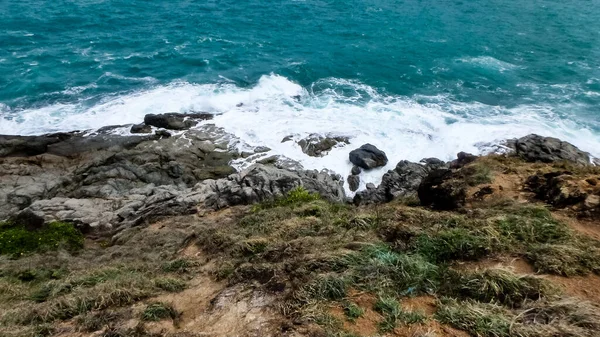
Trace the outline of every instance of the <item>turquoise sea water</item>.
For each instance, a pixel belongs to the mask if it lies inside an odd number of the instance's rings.
[[[529,1],[495,0],[470,1],[430,0],[302,0],[292,1],[258,0],[237,1],[97,0],[0,0],[0,133],[29,134],[139,122],[145,113],[203,110],[224,114],[214,121],[250,144],[266,144],[274,147],[286,133],[332,132],[350,134],[357,142],[393,143],[392,149],[399,157],[450,156],[458,150],[481,148],[481,143],[533,132],[564,138],[600,156],[600,0],[543,0]]]

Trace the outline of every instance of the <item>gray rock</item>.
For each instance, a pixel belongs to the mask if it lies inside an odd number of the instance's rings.
[[[353,166],[352,171],[351,169],[351,174],[354,175],[358,175],[362,172],[361,168],[357,166]]]
[[[155,133],[156,136],[160,137],[160,139],[170,138],[172,135],[171,133],[165,130],[157,130]]]
[[[375,190],[376,188],[376,186],[372,183],[367,183],[366,185],[366,189],[369,190]]]
[[[394,170],[388,171],[382,178],[382,182],[376,189],[361,191],[356,194],[354,198],[354,203],[358,205],[386,203],[398,198],[415,196],[419,186],[424,178],[428,175],[431,170],[448,166],[443,162],[433,158],[429,158],[421,161],[421,163],[415,163],[407,161],[400,161]]]
[[[282,143],[289,142],[287,141],[292,141],[294,136],[290,135],[289,135],[285,137],[284,137],[281,142]]]
[[[173,130],[183,130],[188,129],[198,124],[198,120],[205,120],[212,119],[214,115],[207,113],[167,113],[163,114],[147,114],[144,118],[144,122],[146,125],[155,126],[155,127]]]
[[[130,130],[130,133],[134,134],[147,133],[145,134],[150,133],[152,132],[152,128],[150,125],[140,124],[136,124],[132,126]]]
[[[328,154],[331,149],[342,144],[349,144],[349,138],[341,136],[324,136],[316,134],[312,134],[307,137],[298,141],[298,144],[301,148],[304,153],[310,156],[315,157],[322,157]]]
[[[254,153],[263,153],[271,151],[272,150],[268,147],[264,146],[259,146],[255,148],[254,149]]]
[[[241,204],[250,204],[283,196],[292,189],[302,186],[309,191],[318,193],[326,199],[336,202],[342,202],[345,196],[341,181],[334,179],[329,173],[313,171],[300,171],[294,172],[274,167],[257,164],[241,172],[222,179],[202,182],[194,188],[201,196],[202,206],[207,209],[216,209]]]
[[[532,134],[515,140],[514,143],[515,154],[525,160],[531,162],[543,162],[548,163],[553,162],[566,161],[585,166],[591,165],[589,154],[580,150],[571,144],[552,137],[544,137],[534,134]]]
[[[61,142],[73,136],[73,134],[67,133],[59,133],[40,136],[22,136],[0,135],[0,157],[15,156],[31,156],[46,153],[49,145]]]
[[[350,161],[355,165],[360,167],[364,169],[370,169],[387,165],[388,159],[385,153],[374,146],[370,144],[366,144],[357,149],[350,152],[349,157]]]
[[[347,178],[348,183],[349,185],[349,189],[353,192],[357,191],[359,187],[360,181],[360,177],[357,175],[349,175]]]
[[[459,152],[457,155],[457,159],[450,163],[450,168],[460,168],[474,161],[479,157],[465,152]]]

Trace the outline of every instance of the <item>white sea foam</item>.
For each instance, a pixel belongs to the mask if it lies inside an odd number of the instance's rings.
[[[494,69],[500,72],[503,72],[519,68],[519,66],[512,64],[508,62],[502,61],[490,56],[480,56],[478,57],[471,57],[458,59],[458,61],[465,63],[472,64],[481,67],[485,68]]]
[[[89,108],[84,101],[77,104],[58,104],[35,109],[16,111],[1,106],[1,115],[14,117],[0,119],[0,134],[37,134],[62,130],[91,129],[109,125],[139,123],[147,113],[205,111],[219,114],[212,122],[241,139],[240,146],[267,146],[272,149],[271,154],[280,154],[300,162],[308,169],[330,169],[346,177],[352,167],[348,160],[349,151],[365,143],[370,143],[386,151],[390,160],[388,166],[363,174],[362,186],[369,182],[379,183],[383,172],[394,167],[399,160],[406,159],[416,161],[429,156],[450,161],[460,151],[479,153],[487,149],[483,144],[533,133],[561,138],[574,144],[600,158],[600,135],[583,127],[572,120],[561,118],[548,106],[534,105],[520,106],[510,109],[489,106],[479,103],[458,103],[445,96],[427,97],[409,97],[383,95],[373,88],[359,82],[333,78],[325,79],[305,88],[279,75],[263,76],[254,87],[240,88],[231,83],[202,85],[179,82],[134,93],[108,97]],[[351,138],[351,145],[334,149],[322,159],[306,156],[294,142],[280,143],[285,136],[292,135],[303,137],[311,133],[345,135]]]

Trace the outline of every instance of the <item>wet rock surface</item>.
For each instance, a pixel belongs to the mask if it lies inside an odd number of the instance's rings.
[[[213,118],[213,115],[208,113],[188,113],[184,114],[178,113],[167,113],[163,114],[148,114],[144,117],[144,121],[145,125],[161,128],[173,130],[184,130],[189,129],[197,125],[200,120],[208,120]]]
[[[337,146],[349,144],[349,138],[342,136],[324,136],[316,134],[312,134],[307,137],[297,142],[301,148],[304,153],[310,156],[315,157],[321,157],[327,155],[330,150]]]
[[[358,205],[384,203],[389,202],[397,198],[407,197],[411,197],[416,195],[419,186],[423,180],[429,173],[432,169],[448,167],[444,162],[433,158],[424,159],[419,163],[415,163],[407,161],[400,161],[394,170],[391,170],[384,174],[381,183],[377,188],[364,190],[357,193],[354,198],[353,202]]]
[[[350,152],[349,157],[350,162],[359,167],[365,169],[370,169],[387,165],[388,159],[385,153],[374,146],[370,144],[365,144],[359,148]]]

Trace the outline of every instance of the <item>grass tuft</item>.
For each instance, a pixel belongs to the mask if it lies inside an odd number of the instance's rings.
[[[144,310],[142,314],[142,320],[147,321],[158,321],[166,319],[176,319],[180,314],[174,309],[172,305],[160,302],[156,302],[148,305]]]

